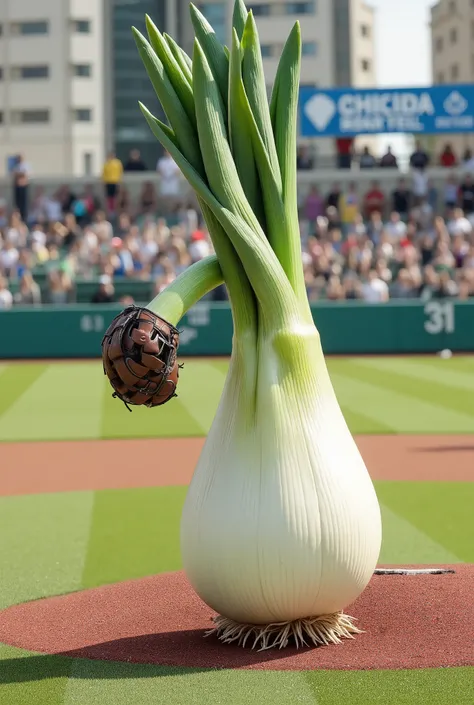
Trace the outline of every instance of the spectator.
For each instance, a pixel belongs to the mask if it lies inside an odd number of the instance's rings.
[[[104,184],[107,210],[109,214],[114,214],[116,209],[116,201],[123,173],[123,167],[122,162],[118,159],[112,150],[108,155],[106,162],[104,164],[102,172],[102,180]]]
[[[387,284],[379,276],[376,270],[369,270],[368,280],[362,287],[362,298],[369,303],[382,303],[389,300],[389,289]]]
[[[44,204],[45,220],[50,223],[60,221],[63,217],[64,212],[69,212],[70,207],[72,206],[73,200],[72,194],[70,194],[71,198],[69,196],[62,201],[61,194],[59,191],[54,194],[45,197]]]
[[[464,235],[468,235],[472,232],[473,228],[472,224],[465,216],[464,211],[460,208],[456,208],[453,212],[453,218],[448,222],[447,227],[448,231],[451,236],[454,236],[459,234]]]
[[[142,214],[153,214],[156,212],[158,204],[157,193],[156,195],[155,187],[153,183],[147,180],[143,185],[139,201],[139,212]]]
[[[0,198],[0,229],[5,227],[8,221],[7,208],[7,203],[5,198],[1,197]]]
[[[115,290],[112,281],[111,277],[107,274],[102,274],[99,279],[99,287],[91,299],[91,303],[98,304],[103,304],[112,303],[114,300]]]
[[[439,162],[442,167],[449,168],[456,166],[457,162],[456,156],[453,151],[451,144],[447,143],[444,148],[440,156]]]
[[[310,154],[309,150],[307,146],[300,146],[297,150],[297,170],[312,170],[314,167],[314,161]]]
[[[203,259],[211,254],[211,249],[208,241],[205,232],[201,230],[196,230],[192,235],[190,244],[188,249],[191,260],[193,263],[199,261]]]
[[[398,273],[396,280],[390,291],[390,296],[394,298],[411,298],[415,297],[417,292],[415,286],[412,275],[410,273],[406,268],[401,268]]]
[[[56,305],[63,305],[68,303],[72,289],[72,283],[68,274],[60,269],[54,269],[48,274],[49,303]]]
[[[370,239],[375,245],[379,244],[382,234],[385,229],[384,223],[382,219],[380,211],[373,211],[370,216],[367,227],[367,233]]]
[[[418,293],[421,299],[425,301],[436,297],[439,287],[440,282],[438,273],[436,271],[433,266],[429,265],[424,268],[423,282],[420,288]]]
[[[339,201],[339,207],[340,219],[343,225],[347,226],[354,221],[359,214],[360,210],[359,203],[359,199],[357,194],[356,185],[354,182],[350,182],[347,187],[347,190],[341,194]]]
[[[14,295],[14,303],[20,305],[41,305],[41,294],[39,286],[34,280],[30,272],[26,272],[21,276],[20,285],[18,293]]]
[[[444,205],[446,209],[451,210],[455,208],[458,202],[458,186],[456,177],[454,175],[450,175],[447,179],[445,183],[444,190]]]
[[[12,307],[13,303],[13,297],[8,287],[8,283],[6,279],[0,273],[0,311],[8,310]]]
[[[25,161],[23,155],[19,154],[16,159],[16,161],[12,171],[13,179],[14,203],[21,215],[22,220],[26,222],[27,218],[28,204],[28,190],[31,171],[30,167]]]
[[[365,216],[369,219],[373,213],[377,211],[383,214],[385,207],[385,196],[380,187],[379,182],[374,181],[365,196],[364,201],[364,210]]]
[[[382,157],[380,161],[380,168],[398,168],[398,164],[396,156],[392,153],[391,146],[387,146],[387,151]]]
[[[430,161],[429,156],[426,151],[422,148],[421,143],[418,139],[415,144],[415,151],[411,154],[410,159],[410,166],[415,170],[420,170],[422,171],[426,169]]]
[[[360,299],[362,295],[360,281],[354,276],[347,275],[344,279],[343,283],[344,289],[344,295],[346,300],[353,300]]]
[[[428,196],[429,184],[429,180],[427,174],[424,170],[414,170],[412,177],[412,191],[414,199],[414,205],[419,206]]]
[[[464,178],[460,185],[459,190],[459,194],[458,201],[460,206],[464,212],[464,213],[468,218],[474,211],[474,183],[471,175],[467,174]]]
[[[474,158],[471,148],[470,150],[469,148],[465,150],[463,158],[463,162],[462,166],[465,171],[470,173],[474,173]]]
[[[124,172],[141,172],[148,171],[144,161],[142,160],[140,152],[138,149],[134,149],[129,152],[129,157],[124,167]]]
[[[402,219],[406,219],[411,208],[412,200],[412,194],[407,185],[405,179],[400,179],[397,187],[392,195],[392,201],[393,211],[399,213]]]
[[[373,168],[376,166],[376,162],[375,158],[371,153],[368,146],[365,146],[359,160],[360,168],[362,169],[369,168]]]
[[[436,293],[436,298],[452,298],[457,296],[458,292],[458,287],[455,281],[451,278],[449,270],[443,269],[439,274],[439,287]]]
[[[157,161],[157,171],[160,177],[160,194],[162,198],[162,206],[161,210],[169,212],[176,204],[179,197],[180,191],[181,173],[179,168],[169,153],[165,152],[163,156]]]
[[[9,278],[16,276],[16,268],[19,258],[19,251],[14,246],[12,242],[8,239],[3,243],[3,247],[0,251],[0,273]]]
[[[325,206],[324,201],[316,185],[312,185],[304,203],[303,210],[303,214],[306,220],[308,220],[313,228],[314,229],[317,219],[323,215],[325,211]]]
[[[339,205],[341,194],[340,183],[334,183],[331,188],[326,200],[326,207],[333,207],[339,210]]]
[[[406,233],[407,227],[405,223],[401,219],[400,213],[393,211],[390,216],[389,222],[386,224],[385,228],[387,232],[391,237],[395,241],[400,241]]]
[[[345,291],[340,279],[338,275],[332,274],[329,278],[326,290],[326,296],[328,300],[340,300],[345,298]]]

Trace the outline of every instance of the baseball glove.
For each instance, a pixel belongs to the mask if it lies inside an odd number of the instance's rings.
[[[177,361],[177,350],[179,343],[179,333],[177,329],[148,309],[135,306],[129,306],[113,319],[102,340],[102,353],[104,372],[108,377],[114,391],[113,396],[118,398],[127,405],[143,405],[150,407],[161,405],[174,396],[178,380],[179,368]]]

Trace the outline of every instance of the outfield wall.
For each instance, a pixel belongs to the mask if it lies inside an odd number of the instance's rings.
[[[434,300],[429,302],[391,302],[381,305],[369,305],[358,302],[321,302],[313,306],[314,319],[320,332],[325,354],[392,354],[436,352],[448,348],[454,351],[474,352],[474,302],[455,302],[448,300]],[[111,319],[121,310],[121,306],[87,306],[71,305],[66,307],[18,308],[0,313],[0,359],[26,358],[87,358],[100,356],[102,337]],[[180,355],[196,356],[228,355],[231,351],[232,333],[232,319],[228,303],[202,303],[189,311],[181,322]]]

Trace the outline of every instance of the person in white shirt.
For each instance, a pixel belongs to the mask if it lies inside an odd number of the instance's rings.
[[[389,300],[389,289],[387,284],[383,280],[379,278],[378,272],[372,269],[369,273],[368,280],[362,287],[362,291],[363,299],[369,303],[381,303]]]
[[[156,169],[160,177],[160,190],[161,196],[168,196],[172,198],[177,198],[180,194],[180,187],[181,173],[179,168],[169,153],[165,151],[165,154],[158,160]]]
[[[399,212],[392,212],[390,216],[390,221],[386,224],[384,229],[390,234],[390,236],[399,240],[405,235],[407,228],[406,224],[402,221]]]
[[[13,298],[12,294],[7,287],[7,283],[5,279],[0,276],[0,310],[6,310],[11,308],[13,304]]]
[[[473,231],[473,227],[469,219],[465,217],[463,210],[459,208],[456,208],[453,214],[453,218],[447,223],[447,227],[448,231],[451,236],[460,235],[468,235]]]

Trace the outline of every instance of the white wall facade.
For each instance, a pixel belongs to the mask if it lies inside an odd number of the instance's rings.
[[[23,152],[34,173],[40,175],[73,174],[79,176],[84,174],[84,153],[88,152],[91,156],[88,160],[96,173],[100,169],[104,155],[103,64],[103,3],[96,0],[0,0],[0,23],[2,27],[0,38],[0,63],[4,75],[0,83],[0,100],[3,120],[0,126],[0,173],[5,174],[7,157]],[[23,34],[17,30],[26,23],[47,22],[47,32],[39,34],[28,32]],[[27,77],[21,74],[28,68],[48,66],[48,77]],[[90,77],[74,77],[74,64],[85,64],[91,67]],[[91,121],[75,122],[76,108],[91,109]],[[48,121],[42,122],[32,119],[31,111],[48,110]],[[76,32],[75,20],[90,22],[90,33]],[[26,112],[30,114],[30,121],[22,123],[21,118]]]

